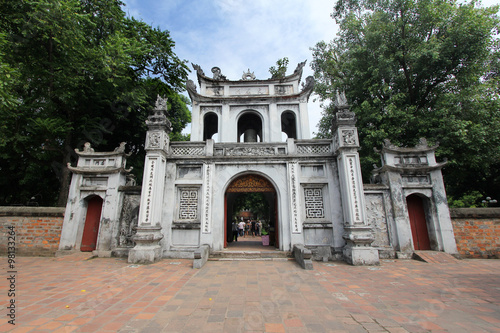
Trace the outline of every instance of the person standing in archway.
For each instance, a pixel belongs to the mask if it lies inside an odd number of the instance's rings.
[[[237,226],[236,221],[233,221],[232,226],[232,228],[233,240],[237,242],[238,234],[238,224]]]
[[[251,222],[248,220],[245,226],[245,234],[246,236],[250,236],[250,234]]]
[[[240,221],[238,225],[239,231],[239,236],[243,237],[244,236],[244,232],[245,224],[243,220],[241,221]]]
[[[257,221],[253,220],[251,222],[251,232],[252,236],[256,236],[257,234],[256,226],[256,222]]]

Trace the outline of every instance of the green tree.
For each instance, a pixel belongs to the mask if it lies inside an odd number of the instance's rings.
[[[242,193],[236,198],[233,209],[234,213],[238,213],[245,209],[247,209],[258,216],[259,219],[264,219],[269,220],[270,216],[270,207],[265,195],[262,193]]]
[[[323,138],[331,136],[331,123],[334,107],[331,102],[337,90],[344,90],[358,118],[358,127],[362,148],[360,152],[364,179],[368,179],[373,163],[379,163],[379,157],[373,152],[372,147],[380,147],[386,137],[399,146],[414,146],[421,136],[432,142],[439,142],[438,157],[448,157],[449,163],[444,172],[448,193],[457,198],[475,190],[487,195],[500,195],[500,144],[500,113],[498,77],[499,50],[495,35],[499,29],[498,6],[481,9],[476,1],[459,5],[456,1],[432,0],[360,0],[341,0],[336,3],[332,16],[340,26],[338,36],[330,42],[319,42],[313,49],[313,67],[317,83],[314,89],[323,102],[324,109],[317,136]]]
[[[287,57],[283,57],[285,58],[280,59],[276,62],[276,66],[277,67],[273,66],[268,69],[272,76],[271,78],[274,79],[281,79],[285,77],[286,75],[287,68],[289,63],[289,59]]]
[[[66,164],[74,161],[74,148],[80,148],[87,140],[99,151],[111,150],[124,140],[135,153],[141,151],[146,129],[144,122],[158,94],[169,98],[170,114],[176,136],[191,118],[184,99],[179,96],[188,73],[187,65],[173,51],[175,44],[169,33],[132,18],[126,17],[119,0],[26,0],[22,1],[2,1],[0,8],[0,29],[6,34],[5,63],[16,70],[16,78],[11,91],[18,104],[2,105],[0,115],[2,130],[0,137],[0,166],[2,174],[0,181],[0,204],[23,204],[34,195],[41,204],[65,205],[70,177]],[[142,164],[139,154],[136,162]]]

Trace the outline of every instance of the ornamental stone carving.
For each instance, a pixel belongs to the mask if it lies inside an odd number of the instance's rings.
[[[134,245],[133,237],[136,233],[136,228],[138,224],[139,203],[140,199],[140,195],[125,195],[123,205],[120,221],[119,233],[118,238],[118,247],[133,247]]]
[[[227,148],[226,151],[226,155],[229,156],[256,156],[275,155],[275,151],[274,148],[268,147],[237,147],[233,148]]]
[[[248,68],[247,72],[243,72],[242,79],[243,80],[256,80],[256,76],[255,76],[254,72],[250,72],[250,71]]]
[[[221,70],[219,67],[213,67],[211,70],[213,74],[213,79],[216,80],[226,80],[226,76],[222,75]]]
[[[374,241],[371,246],[379,247],[383,246],[387,247],[390,246],[387,224],[387,218],[385,210],[385,206],[382,194],[372,194],[370,195],[365,195],[366,203],[365,201],[366,209],[366,217],[368,225],[372,226],[375,232],[374,235]]]
[[[87,153],[91,153],[95,152],[93,148],[91,146],[90,142],[86,142],[84,145],[83,152]],[[78,151],[78,149],[75,150]]]
[[[155,107],[152,114],[149,115],[147,121],[146,119],[146,124],[149,130],[157,130],[161,129],[167,131],[168,134],[171,130],[171,123],[166,116],[167,108],[167,98],[163,99],[158,95],[156,100]]]
[[[316,219],[325,217],[323,199],[323,187],[309,188],[309,187],[304,189],[305,209],[306,219]]]
[[[337,89],[336,93],[336,97],[334,103],[335,107],[338,111],[342,111],[348,109],[349,109],[349,107],[346,96],[345,95],[345,91],[341,91],[340,93]]]
[[[350,129],[348,130],[343,130],[341,136],[342,134],[342,139],[343,145],[350,146],[356,145],[357,143],[355,130],[354,129]]]
[[[304,61],[299,63],[294,71],[294,74],[300,71],[304,68],[305,65],[307,60]]]
[[[160,148],[161,136],[161,134],[157,132],[152,132],[154,133],[149,133],[149,143],[148,147],[151,148]]]
[[[189,91],[197,93],[197,89],[195,84],[192,80],[188,80],[186,83],[186,87]]]
[[[204,73],[200,66],[196,64],[192,64],[193,69],[195,69],[197,73],[197,75],[204,76],[206,75]]]

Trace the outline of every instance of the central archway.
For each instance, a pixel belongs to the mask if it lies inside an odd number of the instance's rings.
[[[279,241],[277,195],[276,189],[271,182],[262,176],[255,174],[245,174],[238,177],[232,181],[226,190],[225,194],[224,203],[224,247],[227,247],[228,240],[231,236],[231,230],[232,218],[234,214],[234,202],[238,195],[245,193],[263,193],[269,205],[269,220],[270,238],[271,242],[275,247],[279,248]]]

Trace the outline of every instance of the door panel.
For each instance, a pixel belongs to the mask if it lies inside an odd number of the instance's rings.
[[[84,252],[89,252],[95,250],[96,246],[99,228],[99,224],[101,215],[103,201],[100,197],[96,196],[88,200],[88,204],[87,211],[84,228],[80,250]]]
[[[419,196],[415,195],[411,195],[407,197],[407,204],[412,235],[415,250],[431,250],[430,241],[427,226],[424,206],[422,200]]]

